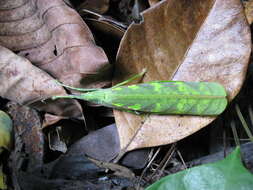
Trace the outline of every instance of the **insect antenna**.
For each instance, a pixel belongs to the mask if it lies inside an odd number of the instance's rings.
[[[74,99],[72,98],[79,99],[80,99],[80,96],[78,95],[63,95],[65,96],[59,95],[55,95],[57,96],[52,96],[51,99],[54,100],[60,98],[67,98]]]

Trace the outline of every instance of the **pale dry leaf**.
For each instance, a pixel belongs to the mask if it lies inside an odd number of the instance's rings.
[[[226,88],[229,100],[233,99],[240,89],[243,83],[247,68],[251,47],[250,30],[244,15],[243,9],[240,0],[164,0],[143,12],[144,21],[139,24],[131,24],[124,36],[121,42],[117,57],[115,73],[115,83],[122,81],[133,74],[140,73],[143,68],[147,68],[147,72],[143,81],[166,80],[193,81],[212,81],[220,83]],[[152,115],[145,117],[133,114],[115,110],[115,114],[116,122],[119,132],[122,149],[132,150],[137,148],[155,146],[171,143],[179,140],[195,132],[209,124],[216,117]]]
[[[18,72],[28,72],[29,67],[32,71],[28,78],[23,80],[14,87],[11,82],[5,83],[3,88],[14,91],[9,94],[3,94],[4,97],[23,104],[27,103],[29,104],[41,98],[46,98],[60,92],[65,93],[64,89],[53,84],[53,77],[68,85],[79,87],[102,87],[110,83],[110,65],[106,56],[103,50],[95,44],[92,34],[87,26],[76,11],[67,6],[62,0],[36,0],[14,0],[12,1],[1,1],[0,6],[0,45],[4,46],[27,58],[33,64],[39,67],[51,75],[47,75],[29,64],[25,63],[19,58],[20,63],[17,61],[8,65],[13,72],[15,64],[19,64],[24,63],[23,70]],[[81,117],[80,105],[75,101],[58,100],[52,104],[49,100],[45,103],[35,102],[37,108],[57,116],[72,117]],[[14,77],[8,74],[8,70],[1,70],[2,76]],[[26,87],[24,81],[30,84]],[[21,89],[25,89],[20,96]],[[41,83],[46,80],[51,82]],[[54,122],[62,117],[57,117]],[[38,72],[38,76],[33,75]],[[22,69],[20,65],[18,69]],[[41,74],[44,77],[40,78]]]
[[[53,101],[47,98],[57,94],[66,94],[65,90],[55,82],[55,80],[49,75],[43,71],[33,65],[26,59],[22,57],[18,56],[6,48],[0,46],[0,80],[2,81],[0,87],[0,96],[7,99],[11,100],[20,104],[30,105],[38,110],[43,111],[57,115],[61,116],[72,117],[81,117],[81,108],[79,104],[74,100],[69,100]],[[46,100],[42,103],[41,100]]]
[[[12,50],[19,51],[19,55],[23,56],[30,60],[33,64],[39,67],[64,83],[74,86],[81,87],[100,87],[110,84],[110,65],[104,51],[96,45],[91,32],[85,23],[75,10],[66,5],[63,0],[28,0],[20,2],[20,0],[13,0],[13,5],[10,6],[8,1],[5,1],[0,4],[0,44]],[[19,6],[14,6],[14,2]]]

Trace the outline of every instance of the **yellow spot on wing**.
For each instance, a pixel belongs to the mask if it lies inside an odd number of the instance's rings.
[[[141,105],[139,104],[135,104],[127,107],[130,109],[136,110],[140,110],[141,109]]]
[[[177,109],[180,110],[180,111],[185,109],[185,105],[187,104],[187,101],[184,99],[181,100],[180,99],[177,105]]]
[[[118,88],[113,88],[113,90],[122,90],[122,88],[120,87],[116,87]]]
[[[125,104],[115,103],[114,103],[113,106],[120,107],[121,107]]]
[[[176,84],[178,85],[178,88],[179,92],[185,92],[186,90],[186,88],[184,84],[180,83]]]
[[[158,91],[159,92],[162,87],[162,85],[158,83],[154,83],[150,84],[154,87],[154,91]]]
[[[154,109],[151,111],[156,112],[160,112],[161,110],[161,104],[160,103],[156,103],[156,105]]]
[[[206,86],[205,85],[200,83],[199,87],[199,91],[204,94],[207,95],[211,94],[210,93]]]
[[[140,87],[136,85],[130,85],[132,86],[128,86],[128,88],[133,89],[138,89]]]

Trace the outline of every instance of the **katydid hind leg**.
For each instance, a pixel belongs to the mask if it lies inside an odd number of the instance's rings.
[[[111,88],[115,88],[121,86],[122,86],[136,79],[144,76],[144,74],[148,71],[146,70],[148,69],[144,68],[141,73],[139,73],[122,82],[117,84]]]

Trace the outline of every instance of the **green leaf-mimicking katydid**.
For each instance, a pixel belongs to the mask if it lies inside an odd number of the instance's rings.
[[[109,107],[121,110],[137,112],[141,112],[157,114],[177,114],[200,115],[217,115],[223,112],[227,105],[226,92],[223,86],[217,83],[211,82],[193,82],[171,81],[154,81],[154,82],[135,84],[137,85],[122,86],[116,85],[115,87],[104,89],[80,89],[71,87],[64,85],[62,86],[81,91],[88,91],[88,92],[78,95],[56,96],[52,97],[53,99],[62,98],[74,98],[84,100]]]

